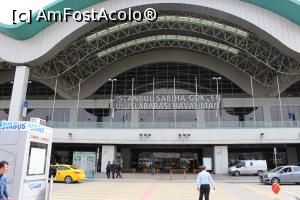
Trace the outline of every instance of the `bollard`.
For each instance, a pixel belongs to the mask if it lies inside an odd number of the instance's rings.
[[[48,199],[48,200],[52,200],[52,191],[54,178],[53,175],[51,175],[49,188]]]
[[[169,180],[172,180],[173,179],[172,174],[172,170],[170,168],[170,175]]]
[[[151,168],[151,175],[155,175],[156,168],[155,170],[155,168]]]
[[[183,174],[184,172],[184,180],[186,180],[186,171],[185,168]]]
[[[276,194],[278,194],[280,191],[280,186],[278,182],[276,182],[272,184],[272,191]]]
[[[272,185],[272,190],[275,195],[276,195],[276,199],[281,199],[279,198],[280,186],[278,182],[274,182]]]

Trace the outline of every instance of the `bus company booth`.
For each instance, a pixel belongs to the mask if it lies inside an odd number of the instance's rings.
[[[14,199],[27,200],[42,200],[46,199],[48,184],[48,176],[52,142],[52,129],[29,121],[2,121],[0,124],[0,150],[1,160],[6,160],[9,164],[9,170],[7,176],[8,188],[10,196]]]

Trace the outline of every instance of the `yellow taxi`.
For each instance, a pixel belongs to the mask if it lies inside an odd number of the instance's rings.
[[[68,183],[76,182],[84,180],[86,179],[85,171],[82,169],[77,168],[71,165],[63,164],[56,164],[50,166],[56,170],[56,173],[54,181],[64,182],[70,184]]]

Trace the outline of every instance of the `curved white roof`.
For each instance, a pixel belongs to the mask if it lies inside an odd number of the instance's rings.
[[[221,16],[225,19],[241,26],[256,33],[266,40],[293,57],[300,58],[300,39],[300,26],[297,24],[273,12],[254,5],[242,1],[232,0],[212,0],[208,1],[204,0],[171,0],[166,4],[165,0],[130,1],[129,1],[109,0],[95,4],[83,10],[90,10],[93,8],[97,10],[104,8],[108,11],[137,7],[148,5],[155,8],[160,9],[166,6],[169,8],[174,7],[174,9],[182,10],[187,9],[195,12],[208,13],[212,15]],[[71,20],[68,22],[57,22],[46,28],[31,38],[24,40],[18,40],[0,33],[0,58],[13,63],[26,63],[34,61],[39,63],[43,62],[57,53],[79,35],[95,27],[94,23],[77,22]]]

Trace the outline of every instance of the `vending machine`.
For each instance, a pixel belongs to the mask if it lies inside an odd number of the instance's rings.
[[[52,128],[47,127],[34,122],[26,122],[0,121],[0,160],[6,160],[9,164],[9,170],[7,174],[8,188],[9,193],[14,200],[45,200],[47,197],[48,175],[49,171],[52,137],[53,132]]]

